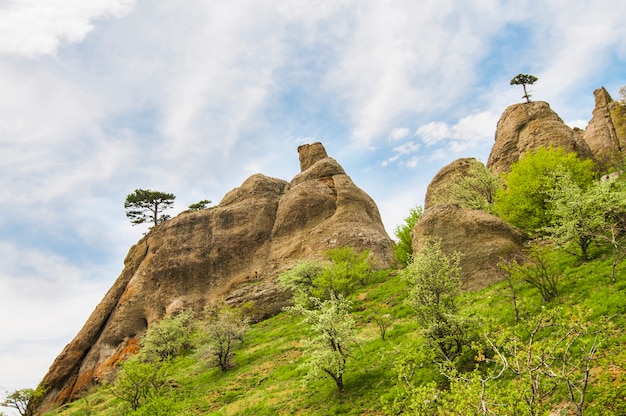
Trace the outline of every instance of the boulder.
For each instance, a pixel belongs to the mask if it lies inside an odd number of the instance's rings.
[[[462,205],[467,201],[460,201],[459,196],[454,194],[451,189],[458,185],[462,186],[464,182],[467,184],[466,188],[471,184],[466,180],[470,176],[478,169],[485,169],[484,165],[478,160],[474,158],[462,158],[456,160],[445,166],[438,172],[428,185],[425,197],[424,210],[438,204],[457,204]],[[480,195],[481,190],[476,190],[476,199],[481,198],[487,199],[486,195]]]
[[[550,107],[548,103],[539,101],[512,105],[505,110],[497,124],[495,143],[488,158],[487,167],[493,172],[497,174],[508,172],[512,164],[519,160],[524,153],[542,147],[559,147],[564,149],[568,152],[576,152],[583,159],[593,158],[593,154],[588,144],[583,140],[582,135],[576,132],[565,124],[561,119]]]
[[[413,255],[417,256],[426,242],[440,241],[443,253],[449,255],[457,251],[461,254],[462,280],[464,290],[479,290],[497,281],[503,279],[494,268],[500,259],[520,251],[528,237],[524,232],[506,223],[497,217],[483,211],[464,208],[454,204],[439,204],[426,209],[416,224],[413,231]]]

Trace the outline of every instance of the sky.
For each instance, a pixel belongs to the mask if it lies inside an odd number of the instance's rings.
[[[523,101],[521,87],[508,84],[517,73],[534,74],[539,80],[529,88],[533,100],[547,101],[568,125],[585,128],[594,106],[593,90],[604,86],[615,99],[626,80],[626,9],[620,0],[241,0],[184,1],[139,0],[0,0],[0,361],[0,393],[37,385],[63,347],[75,336],[123,268],[124,255],[148,228],[129,224],[123,207],[124,197],[138,188],[174,193],[177,200],[171,216],[206,198],[215,203],[255,172],[290,181],[299,171],[297,146],[319,140],[358,185],[376,201],[390,237],[412,207],[423,204],[426,187],[437,171],[457,158],[474,157],[486,162],[494,140],[496,123],[507,106]]]

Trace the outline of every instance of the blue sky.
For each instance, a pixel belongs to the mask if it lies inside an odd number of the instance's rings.
[[[594,89],[603,86],[617,99],[619,88],[626,83],[626,10],[620,0],[423,0],[291,0],[137,1],[131,0],[0,0],[0,272],[0,392],[35,386],[61,349],[73,338],[122,269],[125,254],[146,229],[131,226],[123,211],[124,197],[138,187],[171,192],[177,196],[174,214],[205,197],[215,203],[254,172],[289,180],[299,171],[297,145],[320,140],[356,183],[376,200],[390,236],[412,206],[422,204],[427,184],[439,169],[459,157],[477,157],[485,162],[493,144],[496,121],[507,106],[521,101],[522,89],[508,84],[517,73],[531,73],[540,79],[531,89],[534,99],[548,101],[567,124],[584,127],[592,115]]]

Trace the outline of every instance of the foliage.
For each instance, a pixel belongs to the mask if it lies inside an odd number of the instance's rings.
[[[448,200],[444,201],[440,199],[435,201],[438,203],[454,203],[466,208],[481,210],[489,213],[493,213],[493,204],[498,190],[501,186],[499,179],[491,173],[487,167],[481,162],[473,159],[466,173],[457,176],[445,193]]]
[[[191,204],[188,208],[193,211],[198,211],[206,209],[209,204],[211,204],[211,201],[206,199],[195,203]]]
[[[163,210],[172,208],[175,197],[173,194],[156,191],[140,189],[136,189],[133,193],[127,195],[124,205],[126,210],[126,215],[131,221],[133,225],[141,224],[145,222],[152,222],[153,226],[156,226],[168,219],[170,217],[162,214]]]
[[[304,322],[311,325],[314,335],[305,341],[305,355],[307,359],[302,367],[307,371],[306,380],[323,376],[328,376],[334,380],[339,391],[344,391],[344,383],[343,378],[347,368],[347,361],[352,353],[354,346],[359,346],[355,331],[355,323],[350,314],[352,303],[344,298],[341,294],[337,295],[331,292],[330,299],[326,300],[311,298],[314,305],[314,309],[309,309],[297,304],[285,309],[291,313],[304,315]]]
[[[561,174],[566,174],[583,190],[590,186],[593,181],[593,162],[589,160],[581,160],[575,152],[567,153],[562,148],[540,148],[531,153],[525,153],[522,158],[511,166],[510,172],[503,177],[504,188],[497,192],[494,209],[502,219],[530,233],[537,233],[552,223],[551,211],[550,194],[556,186],[554,172]]]
[[[457,251],[449,256],[442,252],[440,242],[427,242],[414,260],[400,273],[409,285],[407,303],[414,309],[418,322],[424,330],[424,335],[437,350],[444,359],[451,360],[461,354],[464,345],[471,336],[471,331],[468,322],[458,315],[458,309],[455,301],[461,289],[461,276],[460,255]]]
[[[586,189],[582,189],[568,174],[559,174],[555,178],[556,187],[550,191],[550,196],[552,224],[544,228],[556,244],[566,248],[575,244],[580,250],[580,259],[584,261],[589,259],[588,248],[594,241],[609,244],[613,247],[615,256],[612,275],[613,281],[615,267],[624,256],[624,250],[621,246],[620,238],[626,226],[626,188],[623,182],[612,179],[596,182]]]
[[[600,333],[583,405],[586,416],[624,415],[626,408],[626,347],[626,305],[623,301],[626,285],[619,268],[617,284],[609,284],[608,277],[611,260],[600,252],[590,262],[581,263],[557,248],[554,255],[556,272],[563,277],[559,282],[559,297],[544,303],[534,287],[517,276],[514,282],[520,312],[519,320],[515,321],[506,281],[495,284],[478,292],[463,292],[455,301],[459,316],[480,316],[482,339],[464,343],[463,357],[472,355],[472,366],[448,366],[428,343],[409,306],[403,302],[408,295],[407,283],[400,275],[391,273],[388,279],[372,282],[346,298],[352,302],[350,317],[355,322],[354,333],[359,339],[359,350],[348,357],[343,394],[336,394],[337,388],[330,378],[310,379],[306,387],[296,381],[305,378],[307,351],[303,354],[303,341],[316,335],[309,324],[303,325],[301,316],[283,313],[251,325],[245,336],[246,342],[236,348],[236,365],[225,372],[207,366],[207,360],[200,350],[168,360],[168,381],[156,397],[149,398],[135,411],[105,388],[95,388],[82,399],[51,411],[47,416],[86,416],[85,399],[89,399],[89,412],[103,416],[165,414],[188,415],[297,415],[342,414],[351,415],[410,414],[481,415],[483,397],[487,409],[499,415],[530,414],[524,397],[530,397],[530,373],[523,379],[512,371],[516,365],[514,357],[525,358],[529,350],[530,332],[540,321],[544,327],[534,336],[532,357],[556,359],[546,363],[567,363],[565,374],[550,376],[545,367],[536,370],[542,392],[552,388],[548,382],[559,379],[557,387],[538,404],[545,414],[574,414],[575,408],[568,391],[567,376],[575,382],[584,378],[584,358],[599,328],[608,330]],[[376,323],[371,320],[372,310],[390,313],[394,325],[387,330],[385,343],[381,339]],[[502,361],[488,339],[509,364],[502,377],[496,378]],[[586,327],[565,355],[566,344],[558,340],[573,340],[581,329]]]
[[[308,304],[311,296],[320,299],[329,299],[332,294],[341,294],[345,296],[366,285],[374,273],[368,249],[357,253],[352,247],[341,247],[325,252],[330,262],[323,262],[312,260],[306,260],[299,263],[279,277],[280,284],[294,292],[294,302],[302,304]]]
[[[174,315],[166,317],[150,326],[144,337],[140,341],[141,347],[139,358],[143,361],[150,362],[163,361],[174,357],[178,355],[183,351],[191,347],[191,336],[194,330],[193,317],[190,311],[183,310]]]
[[[155,362],[143,362],[135,357],[122,363],[115,383],[112,387],[112,394],[127,403],[132,410],[136,410],[144,404],[159,396],[167,385],[170,365],[169,361]]]
[[[525,257],[512,262],[513,272],[519,275],[521,279],[538,289],[544,302],[547,302],[557,297],[558,293],[558,284],[562,276],[557,270],[554,254],[550,247],[544,245],[534,244],[529,247],[525,252]]]
[[[216,365],[223,371],[225,371],[233,366],[232,361],[234,354],[233,350],[236,342],[243,342],[245,334],[249,327],[249,320],[238,311],[228,307],[223,304],[219,304],[209,311],[209,316],[204,326],[202,354],[205,356],[212,357]]]
[[[21,416],[30,416],[32,413],[29,407],[29,403],[34,400],[38,398],[44,392],[40,389],[25,388],[23,389],[18,389],[7,395],[5,399],[0,402],[0,406],[12,408],[16,409]]]
[[[412,233],[415,225],[423,213],[423,208],[419,205],[410,209],[409,216],[404,219],[404,223],[395,228],[394,233],[398,240],[394,248],[394,253],[395,257],[401,265],[405,266],[409,264],[413,256],[412,239]]]
[[[527,91],[526,85],[531,85],[535,83],[538,79],[538,78],[532,75],[526,74],[521,74],[521,73],[517,75],[510,81],[510,85],[522,85],[524,90],[524,96],[521,98],[525,98],[527,103],[531,102],[530,101],[530,96]]]

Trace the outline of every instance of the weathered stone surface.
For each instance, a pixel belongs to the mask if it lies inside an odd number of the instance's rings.
[[[512,164],[519,160],[523,153],[542,147],[560,147],[569,152],[577,152],[582,159],[594,157],[588,144],[572,129],[563,123],[559,116],[551,109],[548,103],[539,101],[529,103],[517,104],[510,106],[505,110],[497,124],[495,143],[492,149],[486,166],[494,173],[508,172]]]
[[[276,276],[302,259],[320,257],[330,248],[345,246],[370,250],[379,267],[389,267],[392,257],[392,242],[384,229],[377,207],[371,198],[355,185],[336,161],[328,158],[322,144],[316,143],[298,148],[303,169],[291,183],[259,174],[251,176],[239,187],[226,194],[218,206],[200,211],[187,211],[153,229],[129,251],[122,273],[76,337],[56,359],[42,383],[48,389],[37,407],[38,413],[73,399],[92,384],[110,376],[119,360],[136,350],[137,341],[151,324],[161,319],[168,313],[184,307],[200,312],[208,302],[221,298],[232,304],[253,303],[257,319],[263,319],[280,311],[289,301],[289,294],[277,285]]]
[[[471,174],[471,170],[479,165],[485,166],[480,161],[474,158],[462,158],[456,160],[445,166],[437,173],[428,186],[425,197],[424,210],[438,204],[457,204],[459,203],[450,192],[452,186],[459,181],[465,179]]]
[[[596,159],[605,167],[617,162],[621,162],[626,137],[618,137],[615,122],[620,123],[622,117],[619,117],[619,104],[615,102],[604,88],[599,88],[594,91],[595,101],[595,107],[592,113],[592,117],[588,125],[583,134],[583,138],[590,148]]]
[[[419,254],[424,244],[428,241],[440,241],[443,252],[449,255],[456,251],[461,253],[462,280],[464,290],[479,290],[501,279],[493,267],[500,259],[508,254],[521,250],[523,244],[527,239],[526,233],[506,223],[497,217],[482,211],[463,208],[453,204],[442,204],[426,209],[413,230],[413,250],[414,256]]]

